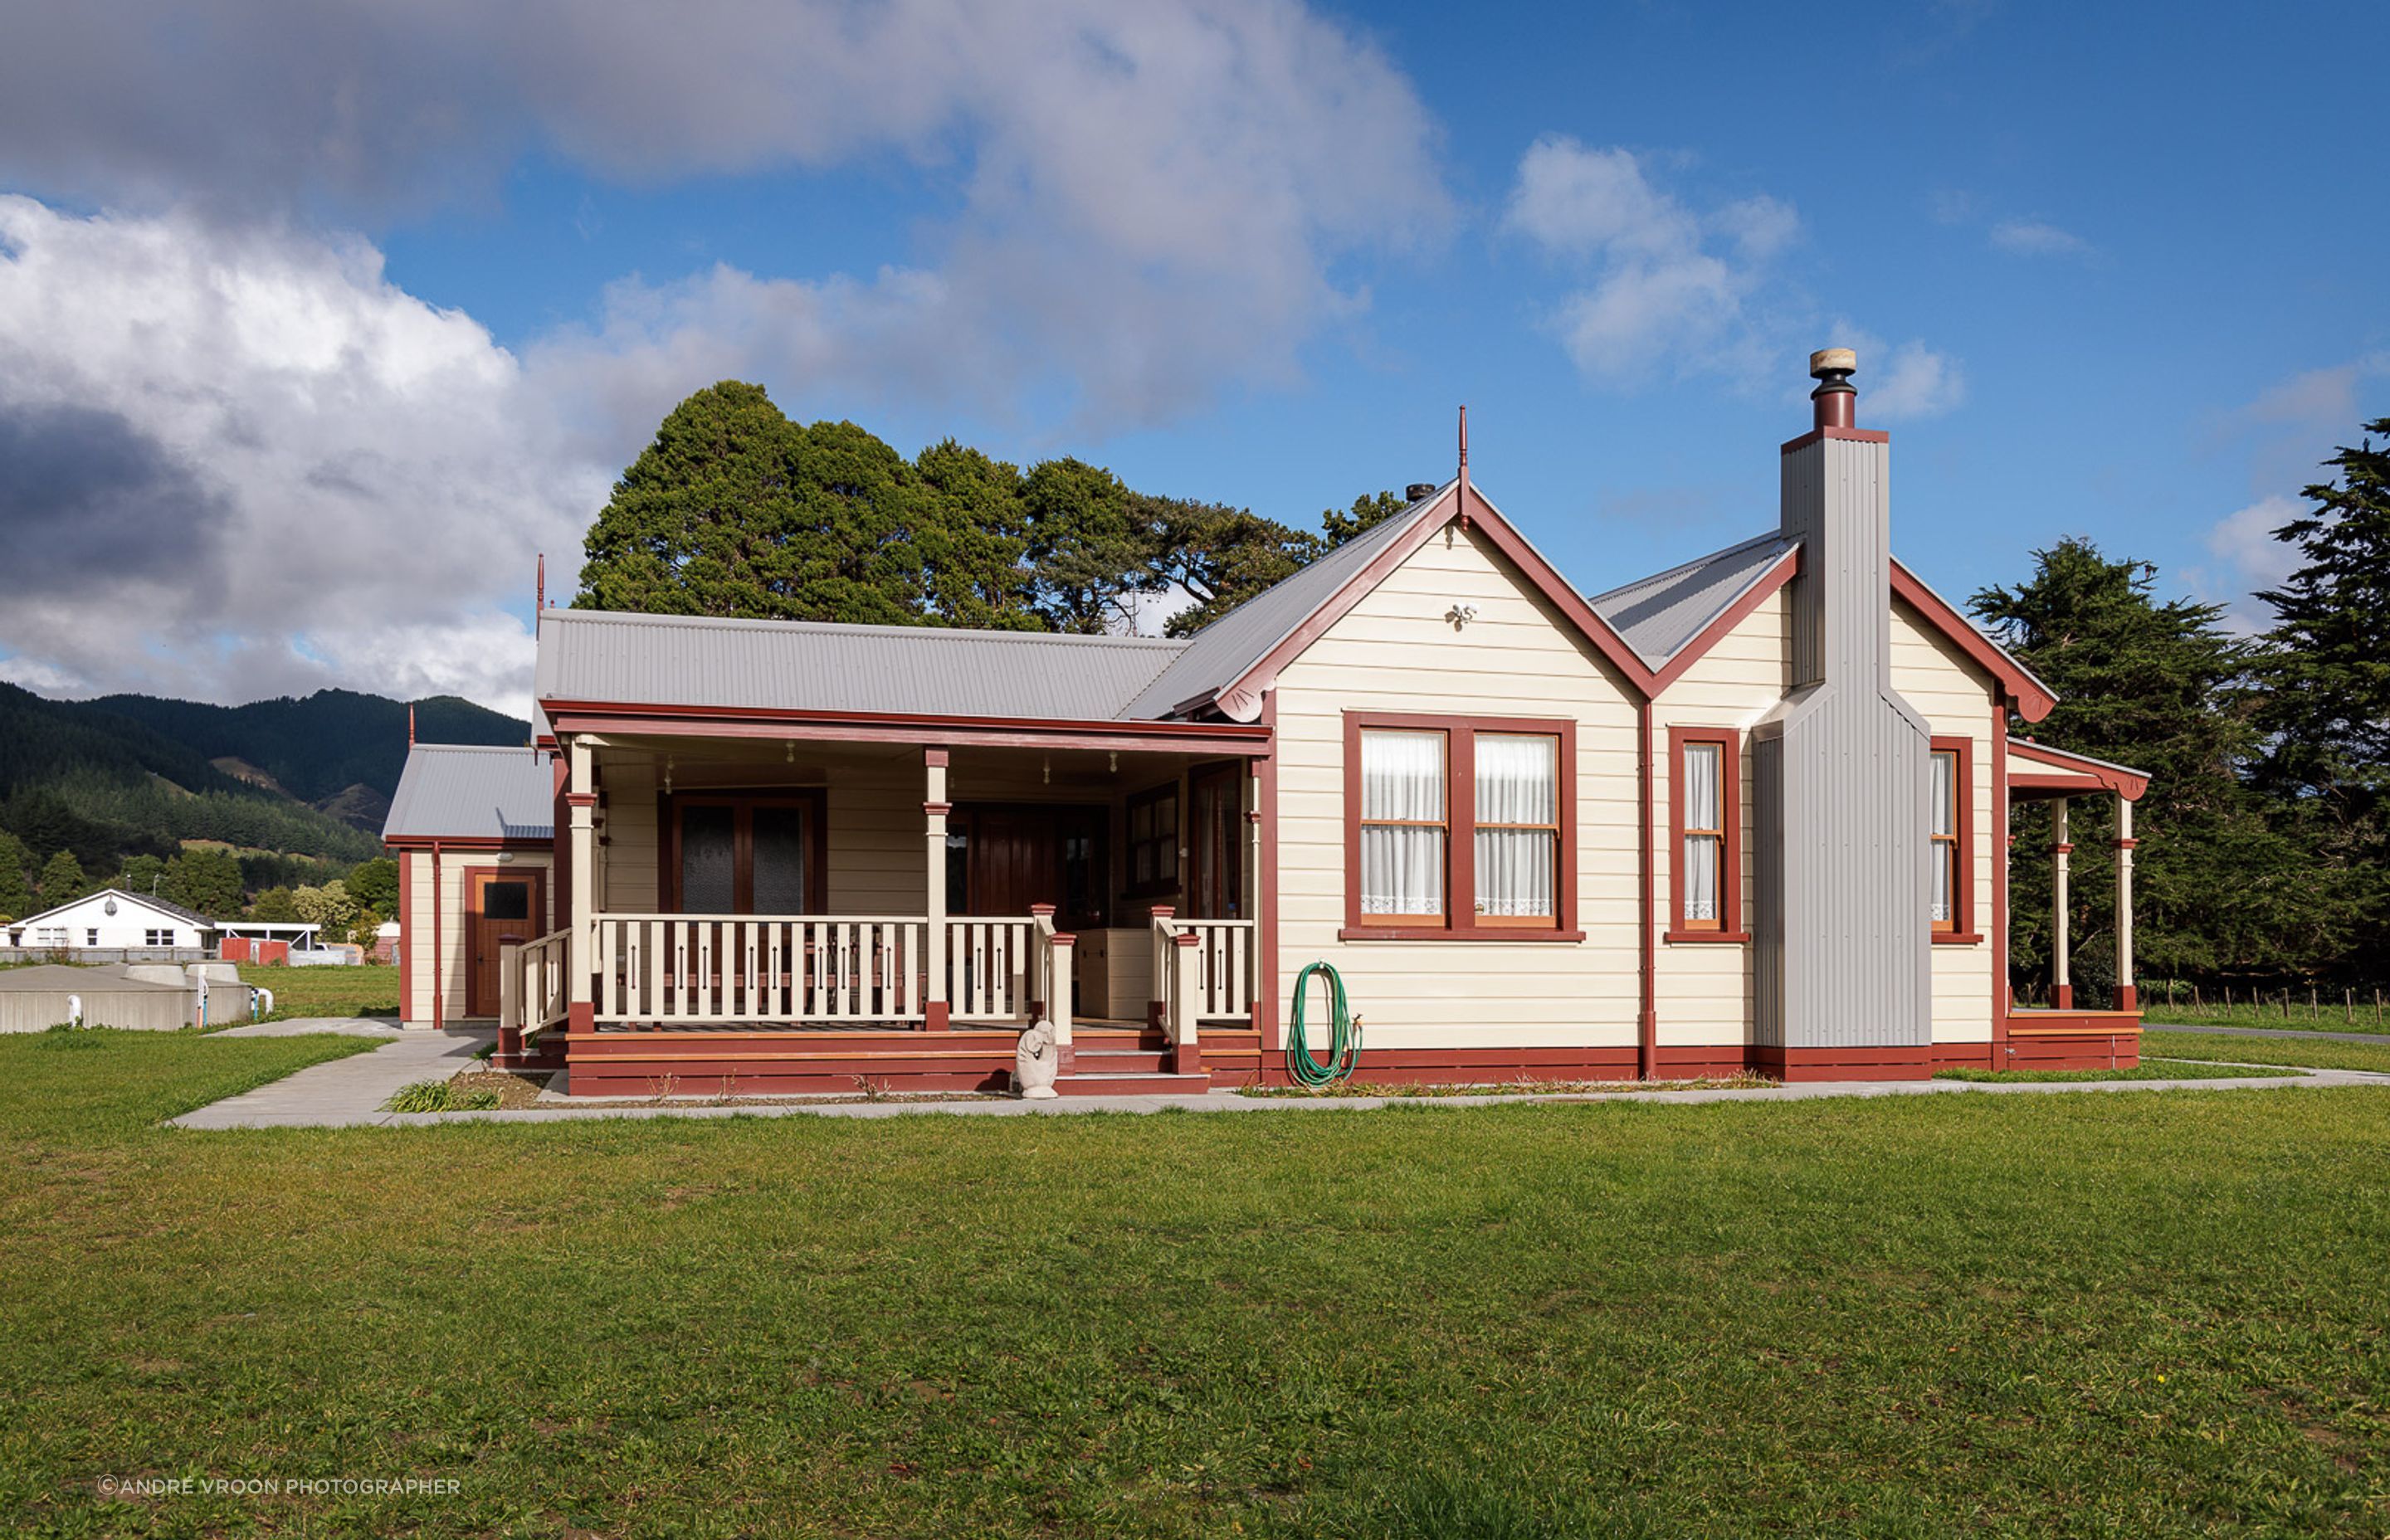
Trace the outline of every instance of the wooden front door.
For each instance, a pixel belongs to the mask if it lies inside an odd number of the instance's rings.
[[[950,868],[949,911],[965,915],[1018,918],[1028,914],[1031,904],[1055,904],[1057,926],[1065,930],[1099,927],[1105,922],[1109,883],[1104,853],[1105,808],[1081,805],[982,805],[957,808],[949,822],[951,849],[959,841],[962,861]]]
[[[500,948],[505,943],[526,943],[544,934],[544,874],[536,869],[466,868],[465,934],[468,969],[467,1015],[476,1017],[495,1017],[500,1004]]]
[[[1231,764],[1195,773],[1191,780],[1188,843],[1191,866],[1189,877],[1187,918],[1222,919],[1244,918],[1245,821],[1242,803],[1242,766]]]

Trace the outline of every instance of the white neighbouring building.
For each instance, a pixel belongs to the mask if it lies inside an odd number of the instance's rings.
[[[8,944],[28,951],[77,953],[88,951],[181,953],[204,952],[212,947],[219,929],[216,920],[165,900],[109,888],[6,925]]]

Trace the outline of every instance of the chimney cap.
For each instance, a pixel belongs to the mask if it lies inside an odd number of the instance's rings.
[[[1844,375],[1857,372],[1857,357],[1854,350],[1846,348],[1831,348],[1813,352],[1809,356],[1808,371],[1811,377],[1821,379],[1837,373]]]
[[[1436,483],[1429,482],[1411,482],[1406,486],[1406,499],[1413,504],[1433,495],[1437,489]]]

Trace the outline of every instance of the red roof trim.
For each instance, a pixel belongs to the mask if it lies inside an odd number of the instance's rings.
[[[1595,610],[1472,486],[1458,481],[1434,506],[1419,516],[1410,530],[1379,554],[1281,641],[1214,696],[1227,710],[1234,703],[1255,702],[1291,662],[1443,529],[1458,519],[1466,530],[1482,531],[1496,549],[1525,576],[1533,586],[1568,619],[1639,695],[1650,696],[1655,675]]]
[[[2138,801],[2147,790],[2149,776],[2028,740],[2011,738],[2007,744],[2012,765],[2018,760],[2031,761],[2036,768],[2022,774],[2012,768],[2009,779],[2011,788],[2059,790],[2077,789],[2086,779],[2100,789],[2114,792],[2127,801]],[[2062,775],[2046,774],[2046,770],[2059,771]]]
[[[435,842],[444,850],[497,850],[550,851],[556,842],[551,839],[530,838],[472,837],[443,835],[406,835],[383,839],[383,844],[391,851],[429,851]]]
[[[539,703],[560,733],[623,731],[659,735],[948,745],[970,743],[1001,746],[1092,747],[1266,756],[1270,751],[1271,729],[1265,724],[1125,720],[1068,721],[1028,718],[906,715],[889,713],[562,700]]]
[[[1822,440],[1836,440],[1863,443],[1888,443],[1890,437],[1888,431],[1830,427],[1817,429],[1784,443],[1780,449],[1780,454],[1789,454]]]
[[[1796,547],[1785,553],[1746,590],[1744,594],[1677,651],[1653,678],[1652,691],[1655,695],[1668,687],[1799,571],[1803,558],[1802,548]]]
[[[1996,678],[2012,698],[2019,712],[2028,723],[2041,721],[2056,704],[2056,697],[1921,582],[1895,558],[1890,561],[1892,595],[1918,611],[1930,625]]]

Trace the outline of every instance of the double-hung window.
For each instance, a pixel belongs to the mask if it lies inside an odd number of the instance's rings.
[[[1740,737],[1732,728],[1671,727],[1667,773],[1670,790],[1670,941],[1744,941],[1740,914],[1741,865]]]
[[[1346,717],[1348,937],[1503,937],[1574,936],[1569,822],[1574,724],[1517,719],[1436,717],[1353,712]]]
[[[1938,942],[1971,940],[1968,812],[1972,784],[1969,738],[1936,735],[1931,744],[1928,812],[1929,916],[1931,931]]]

